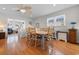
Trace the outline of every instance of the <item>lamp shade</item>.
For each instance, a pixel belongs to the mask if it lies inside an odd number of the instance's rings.
[[[72,25],[72,29],[75,29],[75,26],[76,22],[71,22],[70,24]]]
[[[76,22],[71,22],[71,24],[76,24]]]

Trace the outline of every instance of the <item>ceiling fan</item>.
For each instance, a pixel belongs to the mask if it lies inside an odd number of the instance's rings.
[[[19,4],[16,6],[17,7],[13,9],[19,12],[24,13],[30,15],[32,14],[32,5],[30,4]]]

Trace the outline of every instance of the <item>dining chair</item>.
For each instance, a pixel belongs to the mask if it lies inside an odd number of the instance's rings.
[[[30,37],[30,33],[29,28],[26,28],[26,44],[29,45]]]
[[[34,44],[34,42],[36,38],[36,32],[35,28],[29,28],[29,45],[33,46]]]
[[[48,28],[44,28],[44,31],[47,32],[46,36],[45,34],[45,39],[48,40],[48,32]]]
[[[36,33],[36,28],[28,28],[28,29],[27,33],[28,31],[27,36],[28,46],[31,45],[29,46],[38,47],[36,46],[40,45],[41,41],[40,43],[40,38],[41,36],[37,34]]]
[[[35,43],[35,47],[37,47],[41,45],[42,35],[37,33],[38,32],[40,32],[44,29],[42,28],[36,28],[36,36]]]
[[[52,40],[53,38],[54,29],[52,28],[48,28],[48,33],[47,37],[48,35],[48,40]]]

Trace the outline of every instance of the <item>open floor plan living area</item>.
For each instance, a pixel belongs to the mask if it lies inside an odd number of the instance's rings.
[[[79,5],[77,4],[0,4],[0,55],[79,55]]]

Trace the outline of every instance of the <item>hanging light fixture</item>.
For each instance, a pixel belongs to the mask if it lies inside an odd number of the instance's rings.
[[[25,13],[27,11],[25,9],[21,9],[20,12]]]

